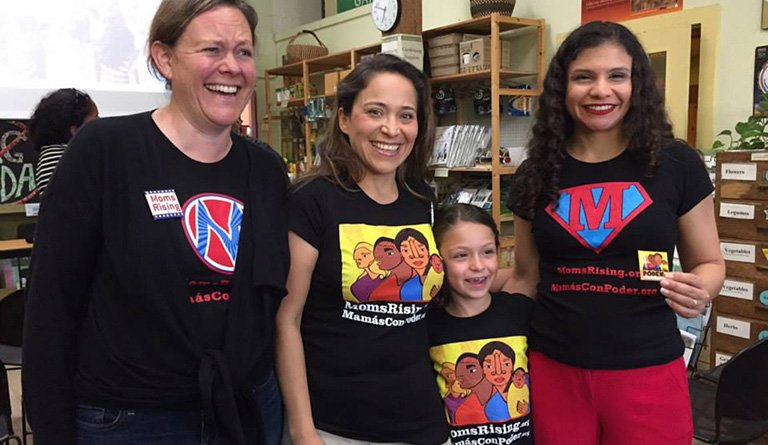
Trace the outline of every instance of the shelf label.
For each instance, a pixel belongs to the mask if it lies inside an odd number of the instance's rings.
[[[735,298],[752,301],[754,292],[754,283],[734,280],[730,279],[726,279],[724,282],[719,295]]]
[[[755,259],[756,249],[754,245],[733,243],[721,242],[720,245],[723,256],[725,260],[748,263],[755,263]]]
[[[721,179],[728,180],[753,181],[757,180],[757,165],[753,163],[723,163],[721,166]]]
[[[751,154],[751,161],[764,161],[768,160],[768,152],[758,152],[760,153],[755,153]]]
[[[748,322],[725,317],[718,316],[716,322],[716,332],[746,339],[750,339],[750,323]]]
[[[731,359],[733,355],[717,352],[715,354],[715,360],[714,366],[717,366],[725,363]]]
[[[723,218],[749,220],[753,220],[755,216],[755,205],[740,204],[721,202],[719,216]]]

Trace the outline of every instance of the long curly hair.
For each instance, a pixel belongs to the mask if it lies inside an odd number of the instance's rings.
[[[416,197],[426,200],[432,199],[414,190],[411,185],[432,177],[427,165],[434,144],[435,118],[432,102],[430,83],[424,74],[408,62],[395,56],[386,54],[378,54],[356,66],[337,86],[336,103],[331,117],[317,144],[320,163],[312,172],[302,177],[297,183],[297,188],[319,176],[347,190],[353,190],[356,183],[363,179],[367,168],[357,152],[351,147],[349,138],[339,127],[339,112],[344,113],[347,117],[351,116],[353,105],[360,92],[366,88],[374,76],[381,73],[393,73],[402,75],[414,86],[417,97],[417,108],[418,134],[415,140],[413,149],[408,157],[398,168],[396,174],[397,181]]]
[[[510,206],[524,219],[532,219],[538,205],[550,203],[556,207],[562,166],[567,155],[567,143],[574,130],[574,122],[566,107],[566,98],[569,66],[584,49],[594,48],[606,43],[613,43],[623,48],[632,58],[631,82],[632,86],[629,109],[620,126],[629,141],[627,149],[645,170],[646,175],[652,176],[657,166],[659,152],[666,143],[674,139],[672,128],[665,110],[664,100],[656,84],[656,76],[651,67],[649,59],[642,46],[634,34],[622,25],[613,22],[597,21],[588,23],[574,30],[561,45],[550,63],[544,82],[531,138],[528,145],[528,158],[525,168],[520,170],[515,181],[516,190],[510,195]]]
[[[41,99],[37,105],[30,119],[28,128],[33,148],[39,152],[42,147],[50,145],[66,145],[72,137],[72,127],[79,128],[84,122],[87,116],[95,110],[96,106],[88,94],[74,88],[64,88],[51,92]]]

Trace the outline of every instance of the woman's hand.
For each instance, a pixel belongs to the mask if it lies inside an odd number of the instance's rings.
[[[700,277],[692,273],[676,272],[670,272],[661,280],[661,293],[666,299],[667,304],[678,314],[686,318],[693,318],[704,312],[705,309],[712,299],[707,291],[704,287],[704,280]]]

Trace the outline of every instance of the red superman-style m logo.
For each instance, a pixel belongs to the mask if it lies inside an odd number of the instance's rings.
[[[561,190],[559,198],[559,205],[557,211],[553,211],[551,204],[547,206],[546,211],[552,217],[578,241],[587,248],[597,253],[601,252],[630,222],[653,202],[644,188],[637,182],[611,182],[579,186]]]

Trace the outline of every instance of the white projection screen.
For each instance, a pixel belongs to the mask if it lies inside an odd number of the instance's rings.
[[[52,90],[70,87],[80,88],[90,94],[99,107],[101,117],[133,113],[156,108],[166,103],[168,95],[163,83],[154,78],[148,71],[146,63],[146,38],[151,19],[160,0],[19,0],[2,2],[0,14],[0,119],[28,119],[40,97]]]

